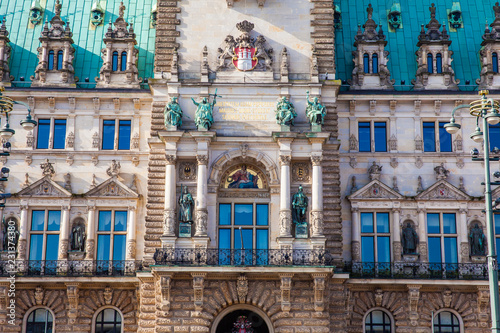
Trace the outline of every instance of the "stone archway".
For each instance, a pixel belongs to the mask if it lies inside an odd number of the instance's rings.
[[[250,305],[240,304],[242,305],[237,305],[227,308],[216,317],[212,326],[211,333],[232,333],[234,326],[234,324],[240,316],[245,316],[252,326],[254,332],[265,333],[273,333],[273,329],[272,324],[267,315],[261,310]]]

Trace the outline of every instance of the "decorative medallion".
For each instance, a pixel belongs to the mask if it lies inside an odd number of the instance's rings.
[[[197,169],[196,171],[197,166],[196,163],[192,162],[180,162],[179,165],[179,179],[182,180],[196,180],[196,175]]]
[[[292,181],[295,182],[308,182],[310,178],[309,173],[309,163],[303,162],[297,162],[292,164]]]

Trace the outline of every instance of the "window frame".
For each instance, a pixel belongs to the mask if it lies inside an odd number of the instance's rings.
[[[109,208],[101,207],[96,210],[96,217],[95,230],[96,240],[95,255],[96,261],[115,261],[114,254],[114,246],[115,236],[120,235],[125,237],[124,251],[122,257],[124,258],[116,261],[121,261],[126,260],[126,256],[127,236],[129,229],[129,211],[125,207]],[[99,235],[109,235],[109,259],[98,259],[99,241]],[[110,231],[103,230],[99,230],[100,212],[105,212],[111,212]],[[125,225],[126,227],[124,231],[115,231],[115,213],[118,212],[126,212],[126,221]]]
[[[49,312],[52,316],[52,333],[57,332],[56,322],[56,318],[54,312],[50,308],[43,305],[37,305],[32,307],[25,313],[25,314],[23,318],[22,332],[27,332],[28,318],[33,312],[39,309],[43,309]]]
[[[392,229],[392,216],[391,212],[387,211],[379,211],[375,210],[373,211],[363,211],[359,212],[359,218],[360,244],[360,248],[361,262],[363,262],[363,237],[373,237],[373,255],[374,259],[373,263],[378,264],[387,264],[393,262],[393,254],[392,252],[393,248],[392,243],[393,239],[391,231]],[[379,262],[378,257],[378,245],[377,238],[380,237],[389,237],[389,262]],[[388,214],[388,222],[389,232],[377,232],[377,214]],[[372,214],[373,226],[373,232],[362,232],[362,214]]]
[[[124,333],[124,315],[122,311],[118,308],[114,306],[110,305],[106,305],[99,308],[95,311],[92,318],[91,333],[95,333],[96,331],[96,326],[97,316],[103,311],[107,309],[112,309],[116,311],[120,314],[121,318],[121,328],[120,333]]]
[[[432,319],[433,332],[432,333],[436,332],[436,323],[435,318],[437,318],[440,314],[444,312],[448,312],[455,316],[458,320],[459,331],[457,332],[454,331],[453,333],[460,333],[464,332],[464,327],[462,318],[459,313],[452,309],[444,308],[446,309],[441,309],[435,313]],[[437,333],[441,332],[442,331],[438,330]]]
[[[379,72],[379,64],[378,53],[373,53],[371,56],[372,70],[372,74],[378,74]]]
[[[423,152],[430,153],[434,152],[443,153],[454,153],[453,140],[453,135],[448,133],[444,128],[444,124],[448,123],[447,121],[435,120],[428,120],[430,121],[423,120],[421,126],[423,145]],[[434,123],[434,150],[425,150],[425,144],[426,138],[424,134],[425,124],[429,124]],[[449,135],[450,139],[450,151],[443,151],[443,146],[441,138],[441,132],[446,133],[444,134]]]
[[[374,153],[383,152],[388,152],[388,139],[390,136],[388,122],[387,120],[358,120],[357,125],[358,148],[358,152],[370,152]],[[365,150],[361,150],[360,123],[370,123],[370,151]],[[385,130],[385,138],[384,142],[385,150],[377,150],[377,143],[375,131],[377,127],[376,128],[376,123],[379,124],[383,123]]]
[[[60,242],[61,231],[62,221],[62,209],[59,207],[49,207],[42,209],[35,209],[37,208],[30,209],[30,212],[28,222],[28,236],[27,253],[28,261],[47,261],[46,257],[47,239],[48,235],[59,235],[58,244],[59,246]],[[32,235],[42,235],[42,250],[41,259],[31,259],[31,241]],[[44,211],[44,223],[43,230],[32,230],[33,216],[33,211]],[[48,220],[48,216],[50,211],[60,212],[59,226],[59,230],[48,230],[49,221]],[[55,259],[49,259],[50,262]]]
[[[395,332],[395,321],[393,315],[387,309],[380,307],[375,307],[370,309],[364,314],[362,323],[363,329],[363,333],[369,333],[371,332],[366,330],[366,319],[368,318],[369,314],[375,311],[380,311],[382,312],[389,317],[391,331],[389,333]]]
[[[493,72],[498,74],[499,72],[499,59],[498,54],[497,52],[493,52],[492,55],[492,70]]]
[[[40,121],[49,120],[49,132],[48,143],[47,148],[39,148],[39,138],[40,140],[39,132],[41,127],[37,125],[36,138],[35,149],[39,150],[53,149],[58,150],[62,150],[66,149],[66,143],[68,128],[68,119],[60,117],[41,117],[37,120],[40,126]],[[56,120],[64,120],[65,122],[64,141],[63,139],[64,147],[62,148],[54,148],[56,124]]]
[[[101,137],[100,150],[106,151],[119,150],[123,151],[127,151],[131,150],[132,146],[132,137],[133,119],[129,118],[116,118],[112,119],[108,118],[103,118],[100,124],[101,133],[102,133]],[[104,126],[105,121],[114,121],[114,128],[113,145],[113,149],[104,149],[105,137],[104,132],[105,124]],[[119,149],[120,143],[120,122],[130,121],[129,128],[129,132],[128,149]]]
[[[427,243],[429,244],[429,237],[440,238],[441,261],[439,264],[444,265],[450,264],[452,265],[460,263],[459,246],[459,226],[457,222],[457,213],[455,212],[444,211],[438,212],[430,212],[426,212],[426,225]],[[456,243],[455,252],[456,258],[456,262],[446,262],[445,244],[444,239],[447,238],[454,238]],[[444,231],[443,214],[451,214],[455,216],[455,233],[445,233]],[[429,233],[429,214],[439,214],[439,233]],[[427,257],[429,263],[438,264],[438,262],[431,262],[429,257],[431,252],[429,245],[428,255],[428,259]]]

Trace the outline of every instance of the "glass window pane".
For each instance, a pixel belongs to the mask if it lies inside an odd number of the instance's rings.
[[[495,238],[496,246],[496,252],[497,254],[500,249],[500,238]]]
[[[390,237],[379,237],[381,236],[377,237],[377,250],[378,262],[385,262],[387,263],[391,261],[390,254]]]
[[[61,215],[61,211],[49,211],[48,214],[48,223],[47,230],[50,231],[59,231],[60,229]]]
[[[382,324],[383,322],[383,315],[382,311],[372,311],[371,322],[373,324]]]
[[[65,147],[66,124],[66,119],[55,119],[54,122],[54,127],[53,148],[56,149],[64,149]]]
[[[374,74],[378,73],[378,56],[375,52],[372,56],[372,71]]]
[[[364,233],[372,233],[374,232],[373,213],[361,213],[361,232]]]
[[[219,204],[219,225],[230,225],[231,223],[231,204]]]
[[[449,312],[441,312],[440,315],[440,324],[450,325],[452,324],[451,313]]]
[[[236,204],[234,205],[235,209],[234,224],[237,225],[253,225],[253,204]]]
[[[496,236],[497,235],[500,235],[500,214],[494,214],[495,231]]]
[[[219,248],[222,249],[231,249],[231,233],[230,229],[219,229],[219,240],[218,238]]]
[[[375,262],[374,258],[374,238],[371,236],[365,236],[361,237],[361,258],[362,262]]]
[[[113,52],[112,57],[112,71],[117,71],[118,69],[118,52],[114,51],[116,52]]]
[[[113,120],[103,120],[103,136],[102,149],[105,150],[110,150],[114,149],[115,128],[115,121]]]
[[[59,239],[59,235],[57,234],[49,234],[48,236],[47,234],[46,249],[45,260],[56,260],[58,259]]]
[[[57,56],[57,69],[59,70],[63,68],[63,51],[58,51]]]
[[[131,121],[129,120],[120,120],[119,123],[119,130],[118,145],[118,149],[121,150],[128,150],[130,149],[131,129]]]
[[[429,73],[433,73],[433,57],[431,53],[430,52],[427,56],[427,60],[428,70]]]
[[[268,249],[268,230],[266,229],[257,229],[256,232],[256,249]]]
[[[121,71],[125,71],[126,70],[127,60],[127,54],[126,52],[122,52],[121,57]]]
[[[50,119],[39,119],[38,122],[37,149],[48,149],[49,145],[50,125]]]
[[[115,314],[116,310],[112,309],[105,309],[104,312],[104,321],[109,322],[114,322],[115,316]]]
[[[98,231],[111,231],[111,211],[99,211]]]
[[[114,231],[126,231],[127,229],[127,211],[115,211],[114,226]]]
[[[125,255],[126,239],[126,235],[114,235],[113,244],[113,260],[125,260]]]
[[[257,225],[261,225],[263,226],[268,225],[268,216],[269,214],[268,209],[268,205],[266,204],[258,204],[256,205],[257,215],[257,219],[256,223]]]
[[[455,234],[456,232],[456,227],[455,214],[445,213],[443,215],[443,233],[448,234]]]
[[[359,147],[359,151],[362,152],[370,152],[371,150],[371,142],[370,123],[368,122],[359,122],[358,125],[358,131]]]
[[[387,142],[386,123],[384,122],[375,122],[374,125],[374,132],[375,148],[375,152],[386,152],[387,150]]]
[[[442,57],[440,53],[439,52],[436,56],[436,73],[442,73]]]
[[[500,124],[495,124],[497,125],[489,125],[489,137],[490,147],[490,151],[492,151],[495,147],[500,148]]]
[[[445,130],[444,126],[447,122],[439,122],[439,131],[440,151],[443,152],[451,152],[452,150],[452,139],[451,134],[450,134]]]
[[[445,237],[444,240],[445,259],[445,263],[458,263],[457,248],[457,239],[454,237]]]
[[[434,263],[442,263],[441,256],[441,238],[439,237],[429,237],[428,239],[428,243],[429,251],[428,249],[429,257],[429,262]]]
[[[377,229],[377,233],[388,233],[390,232],[389,227],[389,213],[377,213],[376,216]]]
[[[428,213],[427,216],[427,232],[431,234],[436,233],[440,233],[440,220],[439,213]]]
[[[50,52],[49,50],[48,63],[48,68],[46,69],[50,70],[53,70],[54,68],[54,52],[52,49]]]
[[[497,53],[493,53],[492,56],[492,68],[494,73],[498,73],[499,72],[498,63],[498,55]]]
[[[97,253],[96,260],[109,260],[110,258],[110,235],[98,235]]]
[[[32,217],[31,230],[34,231],[43,231],[44,229],[44,225],[45,211],[41,210],[36,210],[32,211]]]
[[[243,245],[245,250],[253,249],[253,230],[251,229],[234,229],[234,249],[242,249],[241,237],[240,235],[244,236],[243,237]]]
[[[29,260],[42,260],[43,239],[43,235],[39,234],[32,234],[30,237],[30,245]]]
[[[435,123],[433,122],[424,122],[423,125],[423,136],[424,152],[434,152],[436,151],[435,138]]]
[[[364,73],[369,73],[369,55],[365,53],[363,57],[363,63]]]

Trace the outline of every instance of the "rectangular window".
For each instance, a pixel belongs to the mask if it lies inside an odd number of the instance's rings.
[[[448,122],[423,122],[423,136],[424,152],[437,152],[435,151],[444,152],[452,152],[452,136],[445,130],[444,125]]]
[[[387,127],[385,122],[358,122],[358,128],[359,150],[361,152],[368,152],[372,151],[372,143],[373,141],[374,152],[387,152]]]
[[[490,151],[492,151],[495,147],[500,148],[500,124],[495,124],[497,125],[489,125],[489,137],[490,147]]]
[[[115,142],[117,142],[117,146],[116,149],[121,150],[130,150],[131,130],[131,120],[121,120],[117,121],[113,120],[103,120],[103,133],[102,150],[111,150],[115,149]]]
[[[37,149],[47,149],[51,148],[56,149],[65,149],[66,129],[66,119],[39,119],[38,122],[37,146],[36,144]]]
[[[384,212],[374,213],[363,212],[360,214],[361,228],[361,258],[364,263],[374,262],[381,263],[388,263],[391,261],[390,238],[390,228],[389,213],[382,213]]]
[[[41,260],[52,261],[58,259],[59,240],[59,236],[61,221],[61,212],[53,210],[34,210],[31,212],[30,235],[30,239],[29,260]],[[44,265],[39,265],[37,269],[41,269]]]
[[[127,232],[127,211],[114,210],[103,210],[98,212],[97,244],[97,251],[96,260],[101,261],[107,261],[111,260],[116,261],[121,260],[125,260],[126,232]],[[102,269],[108,269],[105,264]]]
[[[457,233],[456,222],[456,214],[452,213],[428,213],[427,216],[428,250],[430,263],[437,263],[454,264],[458,263]],[[445,261],[442,261],[443,257]]]

